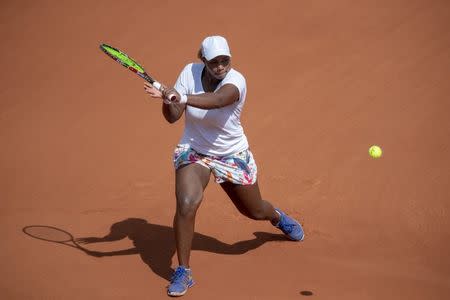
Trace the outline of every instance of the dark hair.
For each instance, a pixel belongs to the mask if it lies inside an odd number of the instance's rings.
[[[201,61],[203,57],[202,51],[202,48],[200,48],[197,53],[197,59],[198,57]]]

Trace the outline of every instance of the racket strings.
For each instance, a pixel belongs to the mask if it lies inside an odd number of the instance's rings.
[[[132,71],[141,73],[145,73],[145,71],[136,61],[131,58],[126,54],[117,49],[105,44],[101,44],[101,49],[107,54],[119,62],[123,65],[128,68],[132,68]]]

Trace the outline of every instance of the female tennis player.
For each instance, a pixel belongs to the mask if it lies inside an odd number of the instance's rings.
[[[267,201],[262,199],[257,180],[257,167],[239,119],[246,99],[246,82],[243,75],[231,67],[231,54],[226,38],[219,36],[211,36],[204,39],[197,55],[202,63],[189,63],[181,72],[173,88],[166,88],[161,92],[146,82],[144,88],[151,97],[163,99],[162,112],[167,122],[174,123],[185,114],[185,126],[183,135],[174,152],[174,164],[176,176],[176,210],[174,218],[174,226],[177,254],[179,265],[173,275],[168,290],[169,296],[182,296],[194,283],[189,263],[196,213],[202,201],[204,191],[209,181],[211,173],[241,213],[254,220],[266,220],[278,228],[292,240],[297,241],[303,240],[304,234],[301,224]]]

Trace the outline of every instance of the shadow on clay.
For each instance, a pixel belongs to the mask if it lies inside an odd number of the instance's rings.
[[[173,273],[172,264],[172,258],[176,251],[173,229],[171,227],[148,223],[146,220],[138,218],[129,218],[112,225],[108,234],[102,237],[84,237],[75,239],[78,249],[93,257],[102,257],[139,254],[141,258],[150,268],[153,272],[168,281]],[[255,238],[253,239],[240,241],[233,244],[229,244],[212,237],[198,233],[194,234],[192,246],[192,250],[198,250],[221,254],[234,255],[240,255],[257,248],[267,242],[274,241],[288,241],[283,234],[275,234],[263,232],[254,232]],[[80,245],[118,241],[125,238],[129,238],[133,243],[134,247],[132,248],[107,252],[86,250]]]

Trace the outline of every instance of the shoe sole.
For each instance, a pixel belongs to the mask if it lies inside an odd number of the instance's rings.
[[[182,292],[169,292],[168,290],[167,294],[172,297],[177,297],[182,296],[186,294],[188,289],[192,287],[195,283],[194,281],[191,281],[188,285],[186,289]]]

